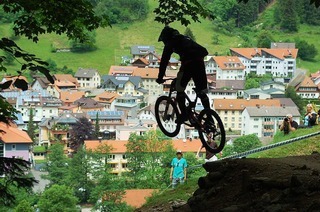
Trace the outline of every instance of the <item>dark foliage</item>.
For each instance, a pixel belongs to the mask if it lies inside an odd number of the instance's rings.
[[[83,145],[84,144],[84,140],[92,139],[93,135],[94,135],[94,131],[92,123],[86,118],[83,117],[79,119],[76,124],[72,126],[70,141],[70,146],[73,150],[77,151],[79,147]]]
[[[0,181],[0,204],[7,205],[11,205],[15,203],[15,197],[11,192],[9,186],[13,185],[17,187],[18,188],[32,188],[34,183],[38,182],[31,176],[26,175],[25,172],[29,170],[30,163],[22,159],[0,157],[0,176],[4,176]]]

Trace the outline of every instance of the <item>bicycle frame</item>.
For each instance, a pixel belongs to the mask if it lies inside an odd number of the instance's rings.
[[[196,95],[195,99],[192,101],[188,95],[184,92],[186,100],[187,100],[188,104],[186,107],[187,111],[189,111],[193,113],[195,113],[195,109],[197,101],[199,97],[197,92],[196,92],[195,88],[192,89],[195,91]],[[176,78],[172,78],[174,79],[166,79],[168,80],[172,80],[169,92],[169,98],[170,98],[177,104],[176,98],[175,98],[171,96],[173,92],[176,92]],[[167,107],[165,111],[167,112]],[[194,125],[190,125],[188,126],[192,126]],[[180,108],[179,109],[180,111]],[[180,113],[181,115],[181,112]]]

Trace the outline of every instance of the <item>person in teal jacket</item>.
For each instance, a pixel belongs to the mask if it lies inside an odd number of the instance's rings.
[[[183,184],[187,178],[186,167],[187,169],[187,162],[183,157],[182,153],[179,149],[176,154],[177,156],[175,159],[174,157],[171,163],[170,179],[172,182],[172,188],[174,188],[176,187],[178,183]]]

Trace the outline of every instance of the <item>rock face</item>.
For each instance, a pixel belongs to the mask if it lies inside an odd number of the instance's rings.
[[[207,176],[199,178],[198,183],[199,187],[188,201],[186,205],[174,209],[174,211],[223,211],[227,212],[240,211],[264,211],[268,212],[285,211],[320,211],[320,153],[313,153],[312,155],[306,156],[296,156],[281,158],[240,159],[225,160],[208,163],[203,166],[208,172]]]

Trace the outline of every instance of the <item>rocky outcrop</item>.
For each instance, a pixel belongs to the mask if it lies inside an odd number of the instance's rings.
[[[320,156],[317,152],[309,156],[296,156],[281,158],[239,159],[234,159],[218,161],[205,164],[204,167],[208,173],[205,177],[199,178],[198,183],[199,187],[188,201],[188,203],[173,209],[175,211],[222,211],[226,212],[241,211],[268,211],[272,212],[279,211],[320,211]]]

